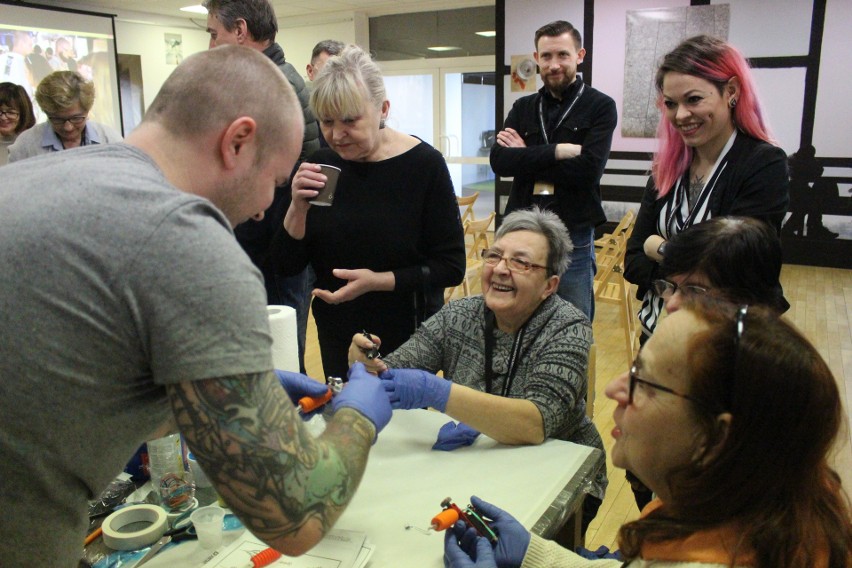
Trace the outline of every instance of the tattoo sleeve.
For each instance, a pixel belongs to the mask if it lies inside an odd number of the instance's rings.
[[[251,532],[272,546],[288,554],[300,554],[314,545],[325,535],[348,504],[363,475],[374,434],[373,425],[356,411],[344,409],[335,414],[322,437],[315,438],[306,430],[291,401],[272,372],[179,383],[168,387],[176,422],[197,459],[213,482],[216,489]]]

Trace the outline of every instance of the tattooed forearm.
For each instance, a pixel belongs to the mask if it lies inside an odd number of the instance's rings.
[[[257,374],[188,382],[169,387],[175,417],[194,454],[215,484],[217,490],[251,531],[275,547],[290,554],[299,554],[314,545],[331,527],[350,500],[362,476],[370,446],[375,433],[371,423],[355,411],[343,410],[331,421],[325,434],[316,440],[306,431],[293,405],[272,373]]]

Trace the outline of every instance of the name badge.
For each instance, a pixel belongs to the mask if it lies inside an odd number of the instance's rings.
[[[546,182],[535,182],[534,187],[534,195],[554,195],[554,184]]]

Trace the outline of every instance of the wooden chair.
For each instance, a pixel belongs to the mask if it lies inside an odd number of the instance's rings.
[[[637,352],[638,323],[634,307],[632,290],[630,284],[623,277],[626,248],[627,242],[632,232],[635,216],[630,212],[626,216],[632,219],[622,231],[614,231],[612,235],[606,239],[600,251],[595,252],[598,270],[594,280],[595,302],[615,304],[620,307],[621,323],[624,331],[625,341],[625,352],[628,368],[632,363]]]
[[[603,248],[606,243],[611,241],[615,235],[624,234],[628,229],[632,227],[635,222],[636,215],[632,210],[628,210],[616,226],[612,233],[604,233],[599,239],[595,240],[595,248]]]
[[[460,285],[445,290],[445,303],[457,295],[460,288],[464,296],[471,296],[471,281],[476,282],[480,278],[483,265],[481,258],[481,251],[490,247],[489,230],[496,214],[492,211],[486,219],[465,222],[464,231],[466,245],[466,268],[464,278]]]
[[[474,221],[475,217],[473,207],[479,195],[479,191],[472,194],[472,195],[463,197],[461,196],[457,196],[457,202],[459,207],[464,209],[460,212],[462,225],[463,225],[468,221]]]

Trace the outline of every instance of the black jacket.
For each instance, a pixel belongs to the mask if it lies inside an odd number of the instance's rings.
[[[556,129],[547,144],[541,130],[538,110],[539,100],[544,94],[544,87],[536,94],[524,97],[515,102],[504,124],[504,128],[514,128],[526,142],[527,148],[507,148],[495,143],[491,150],[490,159],[491,167],[497,175],[515,177],[505,212],[531,207],[533,203],[533,186],[537,180],[554,183],[555,211],[568,228],[599,225],[607,220],[601,205],[600,180],[609,155],[613,133],[617,122],[617,113],[614,100],[586,84],[583,93],[568,116]],[[565,160],[556,160],[554,146],[558,143],[569,143],[582,145],[581,155]],[[576,79],[582,86],[582,78]]]
[[[710,217],[733,215],[757,218],[769,223],[779,231],[789,203],[789,181],[786,155],[781,148],[753,138],[740,131],[726,157],[727,165],[720,175],[716,187],[710,197]],[[625,262],[625,279],[638,286],[637,298],[643,298],[652,281],[657,278],[658,264],[647,257],[643,251],[644,242],[650,235],[657,234],[657,223],[663,206],[674,199],[674,187],[661,199],[657,199],[657,190],[654,180],[650,178],[646,187],[631,237],[628,241]]]
[[[320,148],[318,123],[309,106],[310,92],[300,74],[291,64],[287,63],[282,48],[274,42],[262,52],[277,65],[293,88],[302,107],[305,127],[301,152],[298,161],[303,161],[305,157]]]

